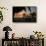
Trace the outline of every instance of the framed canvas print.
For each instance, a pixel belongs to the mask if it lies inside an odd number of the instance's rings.
[[[15,6],[11,9],[13,9],[13,22],[37,22],[37,7],[35,6]]]

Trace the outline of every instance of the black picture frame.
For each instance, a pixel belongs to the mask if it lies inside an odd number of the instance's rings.
[[[35,6],[13,6],[12,9],[12,21],[15,22],[30,22],[33,23],[31,22],[36,23],[37,21],[37,7]],[[19,15],[19,11],[20,13],[23,9],[26,13],[29,13],[29,16],[28,14],[24,14],[20,15],[22,14]],[[18,15],[16,15],[17,12]],[[22,18],[20,17],[23,16]],[[17,17],[16,18],[16,16],[17,16]]]

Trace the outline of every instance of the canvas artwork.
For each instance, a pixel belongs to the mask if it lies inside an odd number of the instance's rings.
[[[15,6],[11,9],[13,9],[13,22],[37,22],[37,7],[35,6]]]

